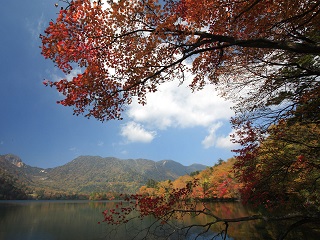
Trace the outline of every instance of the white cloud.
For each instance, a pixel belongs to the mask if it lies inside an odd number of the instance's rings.
[[[209,128],[209,133],[204,139],[202,142],[202,144],[204,147],[205,148],[209,148],[215,145],[216,141],[216,131],[223,125],[221,124],[223,123],[219,122],[215,124]]]
[[[231,108],[231,102],[226,101],[219,96],[212,85],[208,85],[202,90],[195,92],[193,92],[187,87],[188,83],[178,86],[177,82],[173,81],[173,82],[164,83],[159,87],[159,91],[147,95],[147,105],[142,106],[135,101],[129,106],[128,112],[128,116],[136,122],[140,122],[152,127],[160,129],[165,129],[169,127],[185,128],[198,126],[209,127],[218,121],[227,120],[233,115]]]
[[[169,128],[184,128],[203,127],[209,130],[209,133],[202,142],[204,148],[216,147],[225,148],[229,148],[232,146],[228,142],[226,137],[216,137],[216,131],[222,126],[222,122],[229,121],[230,117],[234,115],[231,109],[232,103],[219,96],[213,85],[207,85],[201,91],[192,92],[188,86],[190,82],[190,80],[180,86],[177,81],[168,82],[162,84],[157,92],[147,94],[147,103],[144,107],[135,100],[129,105],[127,113],[129,118],[132,120],[131,124],[121,131],[121,135],[129,139],[129,133],[123,131],[129,128],[136,127],[141,133],[139,137],[139,134],[133,134],[133,130],[130,131],[130,137],[132,142],[139,138],[144,139],[141,135],[145,136],[146,141],[151,141],[155,135],[148,132],[145,134],[144,129],[139,129],[142,127],[138,123],[143,124],[150,129],[159,130],[165,130]]]
[[[227,136],[223,137],[223,136],[218,137],[216,143],[216,147],[221,148],[231,149],[235,149],[238,145],[239,144],[236,144],[231,141],[231,137],[230,135],[234,134],[234,131],[230,132]]]
[[[156,135],[156,132],[154,131],[148,131],[140,124],[131,121],[123,125],[122,124],[121,131],[120,135],[126,138],[128,142],[140,142],[147,143],[152,141]]]
[[[216,147],[223,148],[231,149],[234,148],[235,144],[231,142],[231,139],[229,134],[228,136],[222,137],[218,137],[216,143]]]
[[[222,148],[227,149],[233,149],[238,146],[236,145],[238,144],[232,143],[230,135],[234,134],[235,132],[233,129],[229,134],[225,135],[227,136],[217,135],[217,131],[222,125],[222,123],[221,122],[217,122],[219,123],[215,124],[209,128],[209,133],[202,142],[202,144],[206,149],[212,147]]]

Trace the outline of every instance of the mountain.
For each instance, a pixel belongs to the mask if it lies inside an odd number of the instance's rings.
[[[3,156],[5,160],[14,165],[20,168],[23,167],[24,167],[25,164],[22,161],[18,156],[11,154],[7,154]]]
[[[172,180],[195,171],[201,171],[207,167],[200,164],[194,164],[190,166],[184,166],[177,162],[170,160],[164,160],[156,162],[148,159],[128,159],[124,160],[112,157],[103,158],[98,156],[81,156],[62,166],[48,169],[33,167],[23,163],[19,157],[11,154],[0,156],[0,167],[20,180],[30,186],[58,191],[86,193],[97,192],[115,192],[134,193],[150,179],[157,181]]]
[[[6,155],[0,156],[0,199],[28,199],[27,193],[28,187],[26,187],[31,185],[31,181],[29,177],[25,173],[23,169],[28,166],[23,163],[19,157],[12,154],[8,154]]]
[[[22,182],[27,183],[32,185],[33,180],[37,179],[38,178],[45,177],[44,173],[44,169],[36,167],[32,167],[24,163],[23,162],[18,156],[11,154],[8,154],[4,155],[0,155],[0,170],[4,171],[20,180]]]

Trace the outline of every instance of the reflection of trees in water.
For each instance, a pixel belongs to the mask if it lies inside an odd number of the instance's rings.
[[[224,239],[224,235],[223,232],[225,228],[224,223],[214,224],[208,228],[204,228],[201,226],[214,221],[214,217],[202,214],[177,214],[176,216],[172,216],[172,219],[165,224],[161,224],[161,220],[157,220],[151,216],[145,217],[143,220],[138,218],[133,221],[130,221],[126,224],[114,226],[115,227],[109,229],[109,239],[119,238],[128,239],[199,239],[197,240],[205,239]],[[239,203],[225,203],[206,203],[205,207],[209,208],[215,214],[228,218],[247,216],[254,213]],[[259,233],[255,233],[256,230],[253,223],[235,223],[229,226],[228,234],[232,237],[241,235],[245,239],[252,239],[256,238],[259,239]],[[202,204],[198,204],[195,210],[200,210],[205,206]],[[128,234],[124,237],[124,230]],[[227,237],[225,239],[231,239],[233,238]],[[136,216],[132,215],[133,219]],[[189,226],[193,226],[190,229]]]
[[[197,209],[199,210],[204,207],[208,208],[212,213],[213,215],[222,217],[228,219],[232,219],[254,215],[257,213],[252,210],[238,202],[217,202],[213,203],[206,203],[197,205]],[[229,223],[228,230],[228,236],[229,236],[235,239],[261,239],[261,234],[257,230],[255,226],[259,220],[255,221],[239,222]],[[183,220],[184,220],[185,225],[199,224],[204,225],[207,223],[216,221],[214,217],[207,215],[202,214],[195,216],[185,215]],[[210,229],[212,231],[218,233],[222,232],[225,228],[225,223],[218,223],[212,225]]]
[[[203,240],[212,239],[224,239],[224,232],[226,227],[224,222],[215,223],[207,227],[203,227],[207,224],[216,220],[213,216],[202,214],[183,214],[171,219],[164,224],[161,224],[161,220],[148,216],[142,219],[138,218],[131,212],[131,218],[135,219],[125,224],[111,226],[107,225],[107,239],[144,239],[148,240],[157,239],[167,239],[171,240],[180,239],[191,239]],[[266,221],[262,219],[249,220],[236,222],[228,222],[228,229],[226,239],[275,239],[292,223],[289,221]],[[256,215],[259,213],[248,206],[244,206],[238,202],[216,202],[212,203],[198,203],[195,210],[200,211],[204,208],[208,209],[215,215],[225,219],[237,219]],[[285,239],[319,239],[319,233],[313,232],[309,228],[305,226],[292,231]],[[109,204],[111,208],[113,205]]]
[[[100,218],[101,212],[96,208],[91,208],[88,204],[88,202],[80,201],[7,201],[6,203],[2,202],[0,204],[0,239],[57,239],[61,240],[74,239],[80,240],[99,239],[95,236],[101,235],[101,231],[103,227],[97,224]],[[105,205],[100,207],[105,207]]]

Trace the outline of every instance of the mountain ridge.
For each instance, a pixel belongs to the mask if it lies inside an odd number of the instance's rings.
[[[189,166],[185,166],[172,160],[167,160],[155,161],[141,158],[137,159],[121,159],[113,157],[89,156],[80,156],[63,165],[52,168],[43,168],[33,167],[23,163],[19,157],[12,154],[0,155],[0,167],[16,177],[21,181],[33,187],[58,190],[62,191],[87,193],[94,192],[117,192],[134,193],[151,178],[156,181],[173,180],[181,176],[197,171],[205,169],[207,166],[199,164],[193,164]],[[7,165],[8,162],[13,165]]]

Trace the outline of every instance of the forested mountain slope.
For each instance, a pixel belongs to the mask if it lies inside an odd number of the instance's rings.
[[[87,193],[96,192],[126,192],[131,193],[135,192],[150,179],[160,181],[169,179],[173,180],[181,176],[191,172],[205,169],[206,166],[199,164],[194,164],[190,166],[184,166],[172,160],[164,160],[156,162],[151,160],[143,159],[131,159],[123,160],[112,157],[103,158],[98,156],[81,156],[62,166],[49,169],[45,169],[29,166],[23,163],[19,157],[11,154],[0,156],[1,168],[6,172],[19,179],[19,181],[24,183],[31,187],[41,188],[58,191],[75,192]]]

